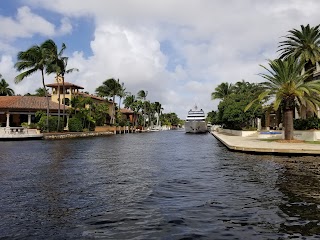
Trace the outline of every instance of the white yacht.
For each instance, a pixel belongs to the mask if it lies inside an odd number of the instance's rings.
[[[185,123],[185,132],[188,133],[204,133],[208,132],[207,127],[205,114],[203,110],[202,109],[198,110],[196,105],[193,110],[192,108],[188,113]]]

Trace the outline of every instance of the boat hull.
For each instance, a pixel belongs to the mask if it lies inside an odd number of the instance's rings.
[[[205,121],[186,121],[185,124],[185,132],[188,133],[206,133],[208,132],[207,127],[207,125]]]

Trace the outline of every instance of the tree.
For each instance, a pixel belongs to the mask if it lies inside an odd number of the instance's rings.
[[[43,45],[46,51],[46,53],[48,57],[48,65],[46,71],[49,74],[54,73],[56,74],[56,78],[58,85],[58,104],[59,102],[58,111],[58,120],[57,129],[60,129],[60,103],[61,105],[60,96],[60,87],[59,83],[60,83],[58,78],[60,74],[61,70],[60,67],[61,63],[58,61],[63,61],[63,57],[62,56],[63,52],[66,48],[66,46],[63,42],[60,51],[58,51],[58,48],[56,44],[53,40],[49,39],[44,42]]]
[[[35,90],[35,96],[44,97],[46,96],[46,92],[43,88],[39,88]],[[48,89],[47,92],[48,94]]]
[[[285,59],[289,57],[294,57],[292,58],[298,59],[305,64],[305,70],[314,69],[316,63],[320,61],[320,36],[319,25],[312,27],[308,25],[306,26],[301,25],[301,30],[294,29],[289,31],[289,35],[285,36],[288,39],[281,41],[279,47],[279,51],[281,52],[280,59]]]
[[[113,106],[112,110],[111,123],[114,124],[115,122],[115,96],[118,96],[121,89],[121,84],[117,81],[115,79],[111,78],[112,79],[106,79],[108,80],[104,81],[102,85],[97,88],[96,87],[96,92],[99,96],[104,97],[112,97],[113,99]]]
[[[58,87],[58,99],[59,105],[58,112],[58,116],[60,116],[60,103],[61,105],[60,96],[60,85],[59,78],[60,76],[62,80],[63,102],[63,124],[64,126],[65,118],[65,87],[64,78],[65,74],[71,73],[74,71],[80,71],[76,68],[72,68],[67,70],[68,58],[68,57],[63,56],[64,51],[66,48],[66,46],[63,42],[59,51],[57,46],[53,40],[49,39],[43,43],[44,49],[45,47],[46,54],[48,57],[48,62],[47,71],[45,71],[49,74],[54,73],[56,74],[56,76]],[[59,124],[58,122],[58,128],[59,126],[60,122]]]
[[[163,109],[161,104],[159,103],[161,102],[154,102],[154,109],[157,114],[156,123],[157,128],[159,125],[159,117],[160,119],[161,112]]]
[[[289,31],[289,33],[286,37],[286,40],[280,42],[279,49],[281,53],[280,58],[285,59],[291,56],[292,57],[304,63],[303,71],[312,71],[316,70],[316,63],[320,61],[320,36],[319,25],[311,28],[309,24],[306,26],[301,25],[301,30],[294,29]],[[307,115],[311,116],[312,111],[310,106],[306,105],[307,106],[301,106],[300,112],[301,118],[306,118]],[[312,73],[305,81],[312,81],[313,79]]]
[[[43,45],[37,46],[39,45],[35,45],[28,49],[29,50],[19,52],[17,56],[17,61],[15,65],[15,68],[20,72],[24,70],[26,70],[15,77],[15,83],[19,83],[20,82],[25,78],[33,74],[38,71],[41,71],[43,89],[44,89],[47,102],[47,109],[46,128],[48,132],[49,120],[49,100],[47,91],[46,91],[44,75],[48,60],[44,46]]]
[[[215,88],[215,92],[212,92],[211,94],[211,98],[212,100],[217,99],[223,99],[227,96],[231,94],[233,91],[233,85],[226,82],[223,82]]]
[[[128,95],[124,100],[123,104],[124,103],[125,108],[129,108],[133,110],[133,105],[136,100],[135,95]]]
[[[66,57],[62,57],[58,62],[59,67],[60,71],[59,77],[60,75],[62,79],[63,98],[63,124],[65,124],[65,105],[66,107],[65,94],[66,90],[65,89],[65,74],[68,74],[73,72],[76,71],[78,72],[79,70],[80,69],[74,68],[67,69],[68,62],[68,58]]]
[[[304,62],[298,60],[291,56],[284,60],[280,59],[273,60],[269,60],[269,69],[261,65],[267,72],[266,74],[262,73],[259,75],[268,81],[261,83],[265,90],[253,101],[247,106],[245,110],[248,110],[255,101],[260,101],[268,96],[272,97],[274,101],[274,109],[277,110],[281,104],[283,106],[284,114],[285,140],[293,140],[293,114],[296,103],[300,105],[300,106],[308,104],[315,113],[320,104],[320,100],[319,96],[320,92],[320,80],[310,81],[305,81],[311,73],[311,71],[301,74],[302,70],[304,67]]]
[[[0,96],[13,96],[15,94],[13,89],[9,88],[9,84],[6,81],[2,76],[0,73]]]
[[[120,85],[121,86],[118,93],[119,99],[119,111],[121,108],[121,102],[122,98],[124,98],[127,94],[131,94],[128,92],[126,92],[126,88],[124,87],[124,83],[121,83],[121,85],[118,78],[118,82]]]
[[[140,99],[144,102],[145,101],[148,94],[148,91],[140,90],[137,94],[138,99]],[[143,124],[145,128],[145,117],[146,109],[146,105],[144,105],[144,109],[143,112],[144,110],[143,117]]]
[[[213,124],[217,124],[218,120],[217,119],[217,115],[218,115],[216,111],[210,111],[212,112],[208,112],[207,115],[206,121],[209,123]]]
[[[231,94],[223,99],[218,106],[218,112],[216,118],[216,124],[220,124],[227,128],[239,130],[251,127],[253,120],[262,116],[262,107],[260,103],[256,102],[252,108],[248,111],[244,112],[245,107],[259,95],[254,94],[249,91],[245,92],[246,91],[235,94]]]

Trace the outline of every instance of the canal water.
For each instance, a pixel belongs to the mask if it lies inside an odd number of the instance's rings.
[[[230,152],[210,134],[198,135],[186,134],[179,130],[76,139],[48,141],[0,142],[0,239],[292,239],[320,239],[320,214],[319,173],[315,164],[316,158],[264,156]],[[308,165],[304,164],[304,160],[309,160]]]

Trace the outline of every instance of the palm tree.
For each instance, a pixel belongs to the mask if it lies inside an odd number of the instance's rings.
[[[131,108],[129,109],[133,110],[133,105],[136,100],[135,95],[129,95],[124,99],[123,103],[126,109],[127,108]]]
[[[301,25],[301,30],[294,29],[289,31],[289,35],[285,36],[288,39],[281,41],[279,47],[279,51],[281,52],[280,59],[285,59],[291,56],[299,60],[305,64],[305,70],[314,69],[316,63],[320,61],[320,36],[319,25],[311,28],[309,25],[305,26]]]
[[[294,58],[298,59],[305,64],[303,71],[307,71],[311,70],[312,71],[316,70],[316,65],[320,60],[320,36],[319,25],[311,28],[309,24],[306,26],[301,25],[301,30],[294,29],[289,31],[289,33],[286,37],[286,40],[280,42],[279,48],[278,52],[281,52],[280,58],[285,59],[290,56],[294,57]],[[301,106],[300,112],[301,118],[306,118],[307,114],[309,115],[312,111],[308,105],[306,106]],[[310,74],[306,81],[311,81],[313,78],[312,74]]]
[[[39,45],[35,45],[28,49],[29,50],[19,52],[17,56],[17,64],[16,62],[15,67],[19,72],[25,70],[27,71],[21,73],[15,77],[15,83],[17,83],[21,82],[24,78],[28,77],[38,71],[41,71],[43,89],[44,89],[47,102],[47,111],[46,128],[48,132],[49,118],[49,100],[45,85],[44,75],[47,64],[47,60],[48,60],[45,49],[44,49],[43,45],[37,46]]]
[[[148,91],[140,90],[137,94],[138,99],[140,99],[144,102],[145,101],[148,94]],[[145,119],[146,107],[144,104],[144,115],[143,113],[144,126],[145,128]]]
[[[121,108],[121,102],[122,98],[123,98],[129,94],[131,94],[130,92],[126,92],[126,87],[125,89],[124,84],[122,81],[121,85],[118,78],[118,83],[119,83],[121,87],[120,88],[118,93],[119,99],[119,111]]]
[[[152,107],[150,101],[144,101],[143,106],[144,104],[145,114],[147,115],[148,121],[148,127],[152,126],[151,125],[151,121]]]
[[[58,85],[58,93],[57,91],[58,96],[58,100],[59,104],[58,109],[58,117],[57,132],[59,128],[60,130],[60,108],[61,104],[60,97],[60,83],[58,78],[61,73],[60,65],[61,65],[60,61],[64,61],[62,55],[67,46],[63,43],[59,52],[56,44],[53,40],[49,39],[44,42],[43,45],[47,53],[49,63],[45,72],[49,74],[54,73],[56,74],[56,78]]]
[[[60,51],[58,51],[58,47],[57,46],[53,40],[49,39],[43,43],[43,45],[46,50],[49,60],[47,71],[48,74],[53,73],[55,72],[58,85],[58,100],[59,104],[58,111],[58,128],[59,130],[60,120],[60,103],[61,105],[60,96],[60,84],[59,77],[63,78],[62,79],[63,101],[63,124],[64,126],[65,114],[65,89],[64,78],[65,74],[71,73],[74,71],[80,71],[76,68],[72,68],[67,70],[68,58],[63,56],[64,51],[66,48],[66,44],[62,43]]]
[[[227,96],[231,94],[233,91],[233,85],[226,82],[223,82],[215,88],[215,92],[212,92],[211,94],[211,98],[212,100],[217,99],[223,99]]]
[[[35,90],[35,96],[44,97],[45,97],[46,93],[46,92],[43,88],[39,88]],[[48,90],[47,91],[48,93]]]
[[[2,74],[0,74],[0,80],[1,78],[0,85],[0,96],[13,96],[14,94],[14,90],[10,88],[9,89],[9,85],[6,81],[2,76]]]
[[[155,102],[154,105],[155,112],[157,113],[156,126],[159,127],[159,120],[161,112],[162,108],[163,109],[160,103],[161,102]]]
[[[67,69],[68,61],[68,57],[61,57],[58,62],[58,67],[59,65],[60,72],[59,76],[61,76],[62,80],[63,99],[63,126],[65,123],[65,112],[66,112],[65,108],[66,104],[65,99],[65,74],[67,74],[71,73],[75,71],[77,72],[80,70],[76,68],[73,68]]]
[[[296,104],[303,105],[307,104],[312,107],[312,111],[316,112],[317,108],[320,104],[320,100],[319,96],[320,92],[320,80],[310,81],[305,81],[311,73],[311,70],[301,75],[301,72],[304,67],[304,62],[298,61],[293,57],[289,57],[285,60],[277,59],[273,61],[269,60],[269,64],[270,70],[263,66],[262,67],[269,73],[265,74],[258,74],[268,81],[261,84],[265,89],[259,96],[259,97],[252,102],[246,107],[245,111],[249,109],[255,101],[260,101],[264,99],[268,96],[272,97],[274,100],[274,109],[277,110],[281,104],[283,106],[284,114],[285,140],[293,140],[293,113]]]
[[[112,78],[110,79],[105,80],[102,85],[97,88],[96,87],[96,92],[99,96],[104,97],[112,97],[113,99],[113,105],[111,117],[111,123],[114,124],[115,122],[115,96],[118,96],[121,88],[121,86],[119,82]]]

